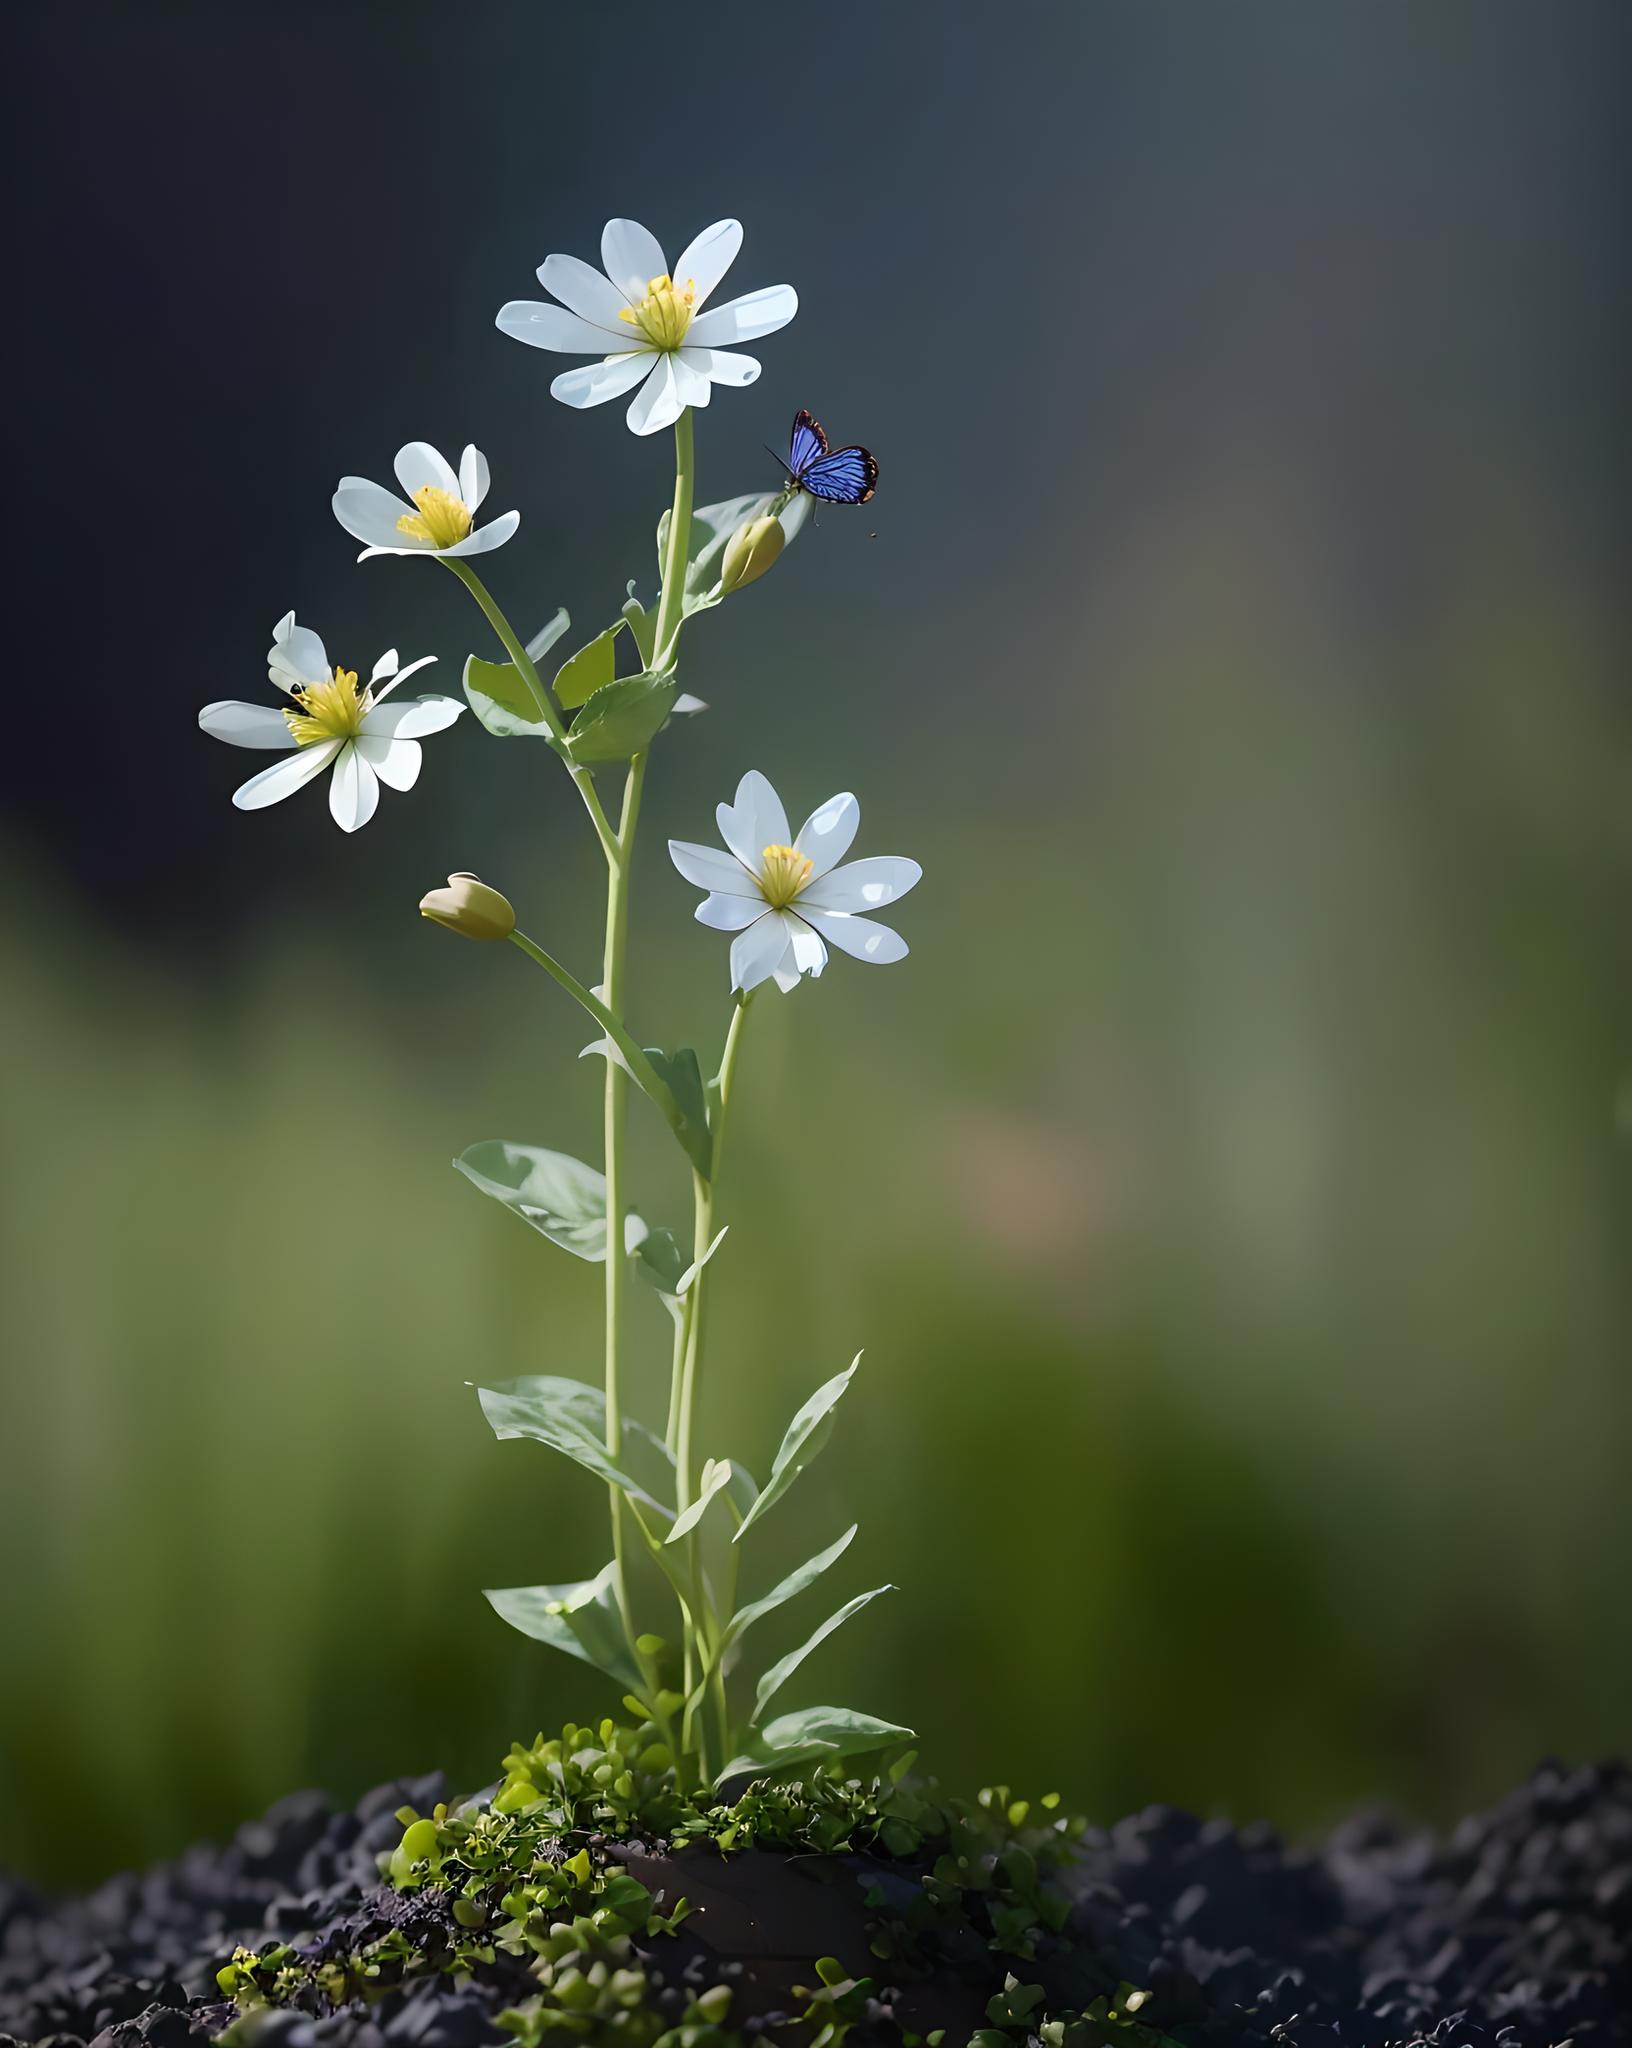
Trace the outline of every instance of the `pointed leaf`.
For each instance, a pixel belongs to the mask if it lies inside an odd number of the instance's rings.
[[[563,606],[526,644],[527,655],[536,665],[570,627],[570,616]]]
[[[818,1454],[832,1431],[834,1406],[846,1390],[861,1358],[860,1352],[850,1367],[817,1390],[792,1420],[778,1451],[767,1484],[733,1540],[740,1541],[747,1529],[779,1499],[809,1462]]]
[[[813,1651],[846,1621],[881,1594],[895,1588],[886,1584],[856,1596],[824,1621],[800,1647],[785,1656],[763,1674],[758,1684],[752,1721],[757,1722],[773,1697]]]
[[[663,1295],[672,1300],[678,1300],[680,1282],[686,1271],[683,1252],[674,1233],[666,1228],[650,1229],[635,1251],[637,1267],[643,1277]]]
[[[698,1497],[684,1510],[679,1513],[665,1540],[671,1544],[687,1535],[696,1528],[713,1499],[730,1485],[732,1474],[731,1460],[707,1460],[702,1470]]]
[[[858,1525],[853,1524],[838,1540],[794,1570],[766,1595],[738,1611],[727,1626],[722,1641],[722,1652],[733,1645],[758,1621],[809,1587],[845,1552],[857,1533]]]
[[[512,663],[496,664],[471,655],[464,666],[463,679],[464,693],[479,722],[493,735],[538,737],[553,742],[553,734],[526,680]]]
[[[615,1060],[658,1108],[696,1168],[706,1180],[712,1175],[712,1136],[709,1129],[707,1097],[695,1051],[684,1046],[671,1053],[658,1048],[637,1048],[625,1032],[618,1043],[604,1037],[584,1045],[578,1057],[600,1056]]]
[[[655,655],[656,613],[646,611],[635,595],[635,585],[632,579],[628,585],[628,597],[622,609],[622,617],[634,639],[643,667],[650,669]]]
[[[614,679],[616,659],[616,639],[624,624],[621,618],[572,656],[556,671],[553,688],[556,696],[563,708],[574,709],[582,705],[598,690]]]
[[[736,1776],[761,1773],[812,1760],[831,1761],[862,1754],[912,1738],[914,1731],[853,1710],[818,1705],[779,1717],[744,1742],[742,1749],[715,1777],[717,1786]]]
[[[730,1226],[726,1225],[721,1228],[703,1254],[687,1267],[677,1283],[676,1291],[677,1297],[684,1297],[694,1283],[698,1275],[711,1260],[719,1248]]]
[[[568,749],[575,762],[588,763],[623,761],[644,750],[668,718],[679,691],[673,671],[665,674],[643,671],[639,674],[604,682],[585,701],[568,734]]]
[[[561,1585],[487,1590],[484,1595],[500,1617],[522,1633],[573,1656],[599,1670],[630,1691],[641,1692],[645,1682],[627,1646],[615,1599],[615,1564],[609,1563],[595,1579]]]
[[[597,1169],[562,1153],[509,1141],[493,1140],[472,1145],[452,1163],[475,1186],[506,1206],[555,1244],[588,1262],[601,1262],[606,1257],[605,1178]],[[634,1251],[646,1235],[646,1224],[631,1211],[625,1215],[625,1251]]]
[[[604,1442],[604,1401],[598,1391],[579,1382],[551,1376],[528,1376],[477,1389],[486,1421],[500,1440],[523,1437],[543,1442],[603,1480],[669,1519],[672,1513],[613,1462]]]

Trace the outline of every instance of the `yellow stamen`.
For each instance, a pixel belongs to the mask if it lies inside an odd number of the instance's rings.
[[[683,289],[675,284],[668,274],[649,280],[647,295],[638,306],[619,309],[619,319],[636,327],[649,345],[660,351],[671,351],[679,347],[692,321],[696,297],[694,280],[688,279]]]
[[[812,877],[814,864],[810,858],[791,846],[771,843],[762,850],[761,888],[766,900],[773,908],[780,909],[792,903]]]
[[[372,706],[372,698],[367,687],[359,689],[357,673],[336,667],[332,679],[301,685],[295,694],[299,710],[287,709],[282,713],[299,747],[333,739],[354,737],[360,730],[363,718]]]
[[[467,537],[472,527],[472,514],[463,501],[435,485],[424,485],[411,494],[420,511],[414,514],[404,514],[397,521],[398,530],[417,539],[429,541],[436,548],[448,548]]]

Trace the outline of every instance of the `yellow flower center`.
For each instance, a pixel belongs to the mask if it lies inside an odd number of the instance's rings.
[[[368,687],[358,688],[358,673],[336,668],[331,679],[301,685],[295,693],[299,709],[285,709],[283,715],[298,746],[305,746],[337,738],[355,738],[366,712],[373,706]]]
[[[438,549],[451,547],[468,536],[472,527],[472,514],[463,501],[435,485],[424,485],[411,494],[419,512],[400,516],[397,522],[398,530],[417,539],[428,541]]]
[[[792,903],[813,876],[813,861],[793,847],[780,844],[766,845],[762,852],[761,889],[771,908],[780,909]]]
[[[692,321],[696,294],[694,280],[688,279],[682,290],[667,273],[649,280],[647,295],[638,306],[620,309],[619,319],[636,327],[650,347],[662,351],[671,351],[679,347]]]

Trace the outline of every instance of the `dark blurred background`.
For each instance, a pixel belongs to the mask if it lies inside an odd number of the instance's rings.
[[[587,979],[598,961],[598,857],[562,778],[469,722],[427,747],[423,783],[348,841],[314,792],[249,818],[227,800],[258,762],[197,733],[207,698],[262,698],[271,624],[292,605],[349,666],[435,651],[441,688],[491,639],[452,578],[394,559],[359,566],[327,503],[343,470],[386,479],[399,442],[479,443],[523,525],[489,579],[526,631],[564,602],[587,638],[654,569],[671,444],[549,399],[553,359],[499,337],[492,317],[552,249],[593,257],[609,214],[647,221],[671,251],[722,214],[747,224],[730,292],[791,280],[802,312],[698,423],[703,498],[758,488],[799,404],[881,456],[876,504],[823,518],[767,581],[693,628],[686,681],[714,710],[663,740],[649,787],[631,1009],[646,1036],[720,1042],[727,953],[659,852],[758,764],[801,813],[840,786],[863,799],[861,850],[918,853],[928,879],[899,916],[914,958],[884,974],[851,963],[755,1013],[724,1206],[737,1226],[717,1295],[705,1442],[763,1469],[792,1407],[867,1344],[833,1447],[765,1534],[764,1581],[859,1516],[843,1593],[890,1576],[904,1589],[823,1648],[804,1690],[912,1722],[945,1777],[1052,1787],[1104,1820],[1155,1797],[1309,1830],[1363,1799],[1443,1822],[1554,1751],[1578,1758],[1624,1746],[1631,1728],[1626,1257],[1631,1109],[1625,445],[1627,9],[1615,3],[828,5],[30,7],[14,17],[13,494],[4,861],[0,1858],[55,1883],[170,1851],[314,1780],[339,1795],[437,1764],[474,1787],[514,1736],[613,1704],[598,1680],[505,1630],[477,1589],[598,1569],[605,1521],[594,1486],[536,1446],[493,1442],[463,1381],[536,1369],[597,1376],[599,1279],[476,1198],[446,1161],[475,1138],[506,1135],[596,1156],[600,1068],[574,1064],[584,1025],[508,948],[459,947],[414,914],[422,889],[473,866]],[[637,1109],[637,1173],[650,1214],[681,1220],[681,1180]],[[666,1323],[637,1298],[638,1389],[660,1418]]]

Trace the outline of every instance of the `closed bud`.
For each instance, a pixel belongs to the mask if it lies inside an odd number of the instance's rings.
[[[786,535],[780,520],[771,516],[763,516],[738,526],[727,544],[722,563],[722,592],[728,595],[757,579],[774,565],[785,545]]]
[[[503,895],[466,871],[449,875],[447,887],[430,891],[420,900],[421,915],[465,936],[477,940],[507,940],[516,924],[513,907]]]

